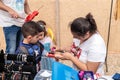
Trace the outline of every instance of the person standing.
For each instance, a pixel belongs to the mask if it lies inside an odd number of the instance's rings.
[[[14,54],[16,50],[19,45],[20,40],[22,40],[22,38],[21,27],[24,22],[24,20],[27,13],[28,15],[31,11],[28,4],[28,0],[0,0],[0,26],[4,27],[3,28],[3,30],[6,42],[6,50],[5,52],[10,54]]]

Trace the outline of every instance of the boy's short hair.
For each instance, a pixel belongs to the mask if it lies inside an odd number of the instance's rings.
[[[25,38],[30,35],[33,36],[37,35],[38,33],[43,32],[42,26],[41,28],[40,25],[39,26],[36,22],[32,21],[28,21],[30,22],[25,22],[23,25],[21,29],[22,31],[22,33],[24,37]]]

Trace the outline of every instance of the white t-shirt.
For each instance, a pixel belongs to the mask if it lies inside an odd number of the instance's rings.
[[[7,27],[12,25],[21,26],[22,26],[23,22],[24,24],[24,19],[18,18],[19,19],[12,18],[10,14],[9,13],[5,11],[0,9],[0,26],[3,27]],[[24,9],[24,4],[25,0],[1,0],[5,5],[11,8],[17,12],[20,16],[20,17],[25,18],[26,15]],[[20,1],[20,2],[19,3],[19,1]]]
[[[100,35],[99,33],[96,33],[94,34],[87,40],[81,44],[80,45],[79,47],[82,49],[81,54],[79,58],[79,60],[85,63],[88,61],[93,62],[101,62],[96,73],[99,73],[103,75],[104,73],[104,69],[103,68],[105,60],[106,54],[106,47],[104,41]]]

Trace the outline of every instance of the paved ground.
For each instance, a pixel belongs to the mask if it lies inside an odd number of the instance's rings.
[[[108,54],[107,62],[108,68],[108,72],[106,72],[106,75],[112,75],[116,73],[116,72],[120,73],[120,54]],[[106,68],[105,67],[105,69],[106,69]]]

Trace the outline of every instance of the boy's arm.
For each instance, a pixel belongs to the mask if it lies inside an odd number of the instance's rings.
[[[25,0],[25,2],[24,7],[25,5],[24,9],[26,14],[30,14],[31,12],[28,2],[28,0]]]
[[[29,54],[27,48],[24,46],[19,46],[19,47],[16,51],[15,53],[18,54],[24,54],[28,55]]]
[[[12,18],[20,18],[20,17],[16,11],[15,11],[11,8],[7,6],[0,0],[0,9],[5,11],[9,13],[10,14]]]

